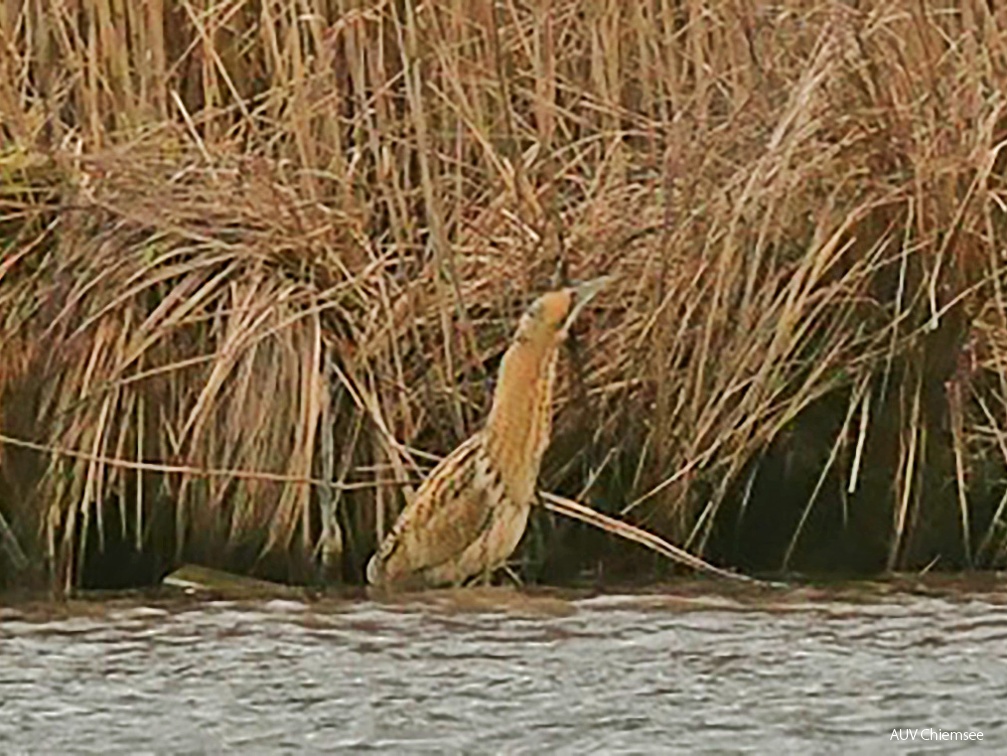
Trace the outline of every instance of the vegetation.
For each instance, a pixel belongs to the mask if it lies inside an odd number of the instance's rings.
[[[620,514],[720,563],[748,569],[861,570],[1002,566],[1007,556],[1007,335],[1004,166],[1007,12],[985,2],[777,2],[569,0],[413,2],[409,0],[198,0],[43,4],[14,0],[0,8],[0,327],[0,520],[43,578],[59,587],[153,580],[181,559],[295,581],[312,579],[318,563],[353,583],[409,484],[481,423],[505,340],[527,298],[569,277],[617,276],[574,342],[560,394],[556,433],[542,485]],[[555,581],[603,564],[607,573],[654,574],[650,556],[541,513],[527,539],[525,576]],[[0,581],[13,575],[10,549],[0,551]]]

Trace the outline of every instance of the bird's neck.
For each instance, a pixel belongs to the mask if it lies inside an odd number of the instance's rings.
[[[531,342],[516,341],[504,355],[486,428],[487,447],[491,459],[498,468],[510,496],[519,504],[530,503],[535,490],[540,464],[551,433],[551,408],[558,350],[554,344],[542,345]]]

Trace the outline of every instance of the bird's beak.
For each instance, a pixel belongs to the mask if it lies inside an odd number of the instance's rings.
[[[613,280],[613,276],[601,276],[571,287],[575,296],[575,302],[563,326],[564,331],[568,329],[580,313],[602,288],[608,284]]]

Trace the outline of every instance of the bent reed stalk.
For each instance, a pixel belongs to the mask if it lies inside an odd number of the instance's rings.
[[[0,433],[64,454],[0,447],[0,516],[38,574],[60,588],[101,584],[117,559],[138,560],[135,581],[152,580],[180,560],[289,580],[361,580],[365,562],[431,461],[474,432],[485,416],[495,367],[519,312],[532,296],[567,280],[611,273],[616,279],[564,362],[555,435],[539,480],[543,488],[623,516],[696,554],[745,571],[998,567],[1007,562],[1007,310],[1004,305],[1004,166],[1007,12],[981,2],[744,4],[549,0],[423,4],[363,2],[112,4],[105,0],[48,8],[14,0],[0,15],[0,351]],[[535,517],[522,554],[525,578],[552,580],[599,568],[623,577],[655,573],[636,551],[541,514]],[[0,582],[13,580],[12,558],[0,554]]]

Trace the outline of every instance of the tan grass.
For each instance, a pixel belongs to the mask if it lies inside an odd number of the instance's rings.
[[[38,475],[22,475],[0,460],[0,475],[29,478],[30,499],[0,493],[0,511],[27,549],[44,554],[59,585],[75,584],[89,532],[105,537],[111,515],[123,521],[140,547],[242,570],[273,553],[303,567],[322,559],[352,580],[427,462],[475,430],[485,412],[493,367],[526,297],[564,279],[611,273],[618,278],[582,332],[560,397],[557,439],[542,481],[555,490],[605,489],[604,505],[702,555],[765,460],[809,428],[809,412],[829,401],[844,405],[822,439],[802,504],[772,527],[787,527],[779,562],[788,566],[816,543],[815,519],[840,506],[845,537],[855,541],[869,511],[881,511],[879,569],[926,564],[952,547],[927,542],[927,526],[950,513],[964,560],[1002,564],[1007,544],[1002,476],[1007,460],[1004,279],[1003,91],[1007,89],[1007,13],[982,2],[756,3],[488,2],[181,2],[45,4],[14,0],[0,8],[0,341],[0,407],[11,436],[78,456],[52,456]],[[172,532],[151,523],[167,509]],[[308,485],[318,478],[341,481],[334,489]]]

